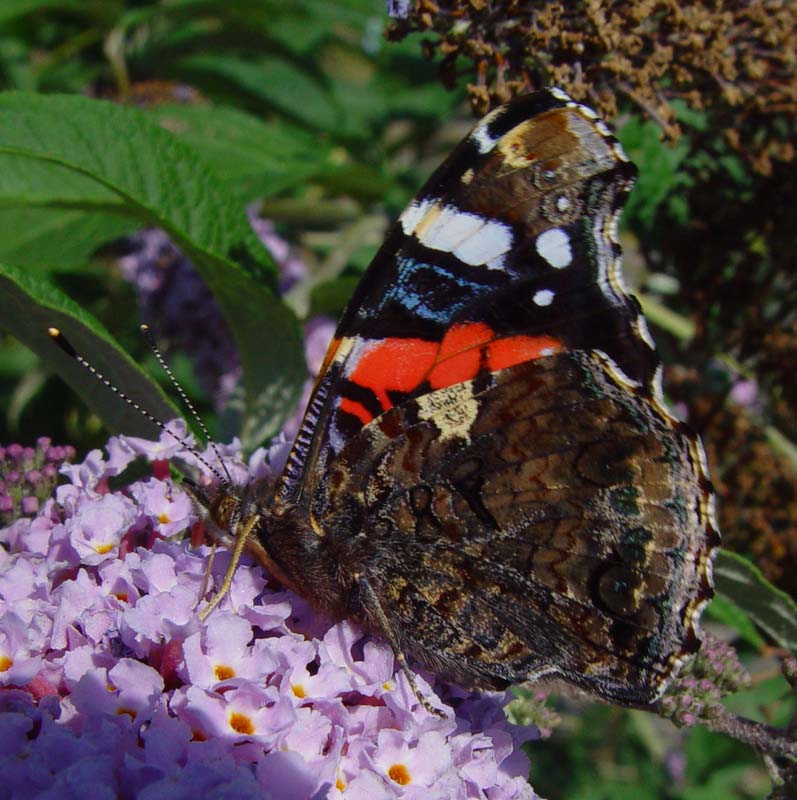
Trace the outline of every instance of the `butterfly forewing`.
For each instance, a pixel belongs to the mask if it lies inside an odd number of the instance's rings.
[[[659,362],[648,336],[636,301],[625,293],[620,273],[616,220],[635,173],[616,140],[590,110],[561,96],[545,92],[521,98],[487,117],[436,172],[399,219],[367,271],[340,322],[315,399],[280,491],[285,500],[301,488],[310,450],[323,458],[375,417],[404,400],[475,376],[481,369],[496,370],[557,349],[602,349],[631,381],[650,385]]]

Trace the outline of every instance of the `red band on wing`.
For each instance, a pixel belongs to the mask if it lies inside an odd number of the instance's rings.
[[[348,377],[352,381],[363,387],[373,391],[383,410],[391,408],[393,404],[388,395],[388,391],[410,392],[423,382],[435,360],[439,347],[437,342],[408,338],[387,338],[367,348]],[[374,416],[358,403],[357,404],[368,417],[367,421],[363,419],[362,413],[351,411],[365,423]],[[341,410],[346,410],[341,403]]]
[[[369,344],[348,376],[349,380],[364,388],[372,391],[384,412],[393,406],[388,392],[411,393],[425,382],[434,390],[445,388],[474,378],[483,367],[493,372],[562,350],[562,342],[546,335],[536,337],[520,335],[497,339],[494,330],[483,322],[456,324],[446,334],[441,342],[410,338],[391,337]],[[349,398],[342,398],[339,409],[356,417],[365,425],[375,417],[362,403]]]
[[[491,327],[484,323],[466,323],[453,326],[446,334],[440,344],[435,366],[427,376],[431,389],[440,389],[474,378],[480,367],[482,346],[495,341],[495,333]]]
[[[488,354],[487,363],[489,370],[493,372],[548,355],[562,350],[561,341],[545,335],[534,337],[520,335],[494,341],[488,347]]]

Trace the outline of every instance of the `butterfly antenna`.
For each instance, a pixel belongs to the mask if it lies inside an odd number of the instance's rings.
[[[142,334],[158,362],[169,378],[184,405],[187,407],[193,418],[200,428],[207,442],[213,451],[226,476],[223,482],[228,487],[232,485],[233,481],[219,450],[202,419],[164,358],[155,340],[150,327],[145,322],[139,326]]]
[[[131,398],[108,379],[90,362],[77,351],[57,327],[48,327],[48,334],[60,348],[65,353],[84,367],[97,379],[122,399],[127,404],[188,450],[223,484],[228,487],[233,483],[226,467],[220,457],[217,448],[211,443],[226,476],[204,458],[188,440],[177,435],[151,413]],[[202,424],[202,430],[207,434],[206,428]],[[189,403],[192,412],[196,417],[196,413]],[[184,393],[180,390],[181,397],[185,398]],[[168,374],[174,379],[167,367]]]

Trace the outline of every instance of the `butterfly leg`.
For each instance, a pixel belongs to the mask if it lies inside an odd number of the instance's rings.
[[[203,581],[200,589],[199,596],[200,599],[197,603],[201,602],[201,598],[204,598],[208,589],[212,567],[213,564],[218,543],[214,540],[211,544],[211,550],[208,559],[205,571],[204,570]]]
[[[406,657],[401,649],[394,629],[384,612],[379,598],[367,578],[360,574],[356,576],[360,597],[365,600],[365,609],[375,617],[381,632],[388,642],[392,650],[401,670],[407,679],[414,694],[425,710],[429,713],[440,717],[444,716],[443,712],[433,707],[420,692],[416,683],[415,678],[407,663]]]
[[[258,514],[251,514],[239,528],[236,534],[235,546],[233,550],[230,564],[225,575],[221,586],[198,616],[203,622],[211,612],[221,601],[230,589],[233,577],[241,556],[253,529],[260,520]]]

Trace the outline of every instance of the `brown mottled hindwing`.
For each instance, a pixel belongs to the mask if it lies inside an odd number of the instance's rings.
[[[325,486],[314,497],[312,515],[321,520],[346,571],[366,573],[405,649],[431,669],[465,686],[500,687],[545,674],[555,674],[592,692],[625,703],[647,703],[658,695],[678,660],[697,648],[696,617],[710,592],[710,552],[716,544],[692,436],[681,431],[646,398],[618,383],[601,357],[583,352],[546,357],[494,374],[485,385],[463,383],[391,410],[349,443],[331,465]]]

